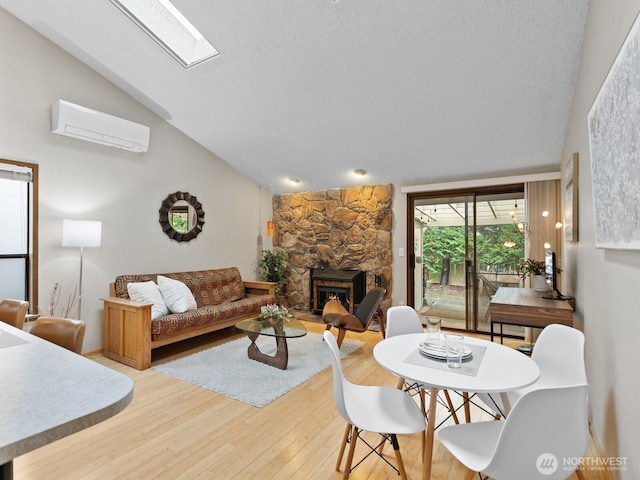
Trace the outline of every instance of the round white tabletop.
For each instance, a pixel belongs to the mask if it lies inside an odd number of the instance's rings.
[[[373,351],[374,357],[378,363],[396,375],[410,381],[419,382],[430,389],[430,399],[423,460],[423,480],[430,480],[436,412],[436,399],[438,390],[453,390],[463,392],[484,392],[491,393],[500,392],[505,409],[509,409],[508,399],[505,392],[527,386],[536,381],[540,373],[539,368],[533,360],[520,352],[500,344],[472,337],[464,337],[465,344],[484,348],[482,355],[478,355],[479,365],[469,375],[443,365],[429,366],[406,360],[417,352],[419,343],[426,339],[426,333],[392,336],[377,344]]]
[[[465,344],[482,346],[486,348],[477,371],[475,375],[466,375],[458,372],[454,369],[437,369],[411,363],[405,361],[409,355],[417,350],[418,344],[426,338],[426,334],[416,334],[400,335],[388,338],[378,343],[373,350],[374,357],[379,364],[398,376],[441,389],[471,392],[504,392],[524,387],[536,381],[540,373],[537,364],[529,357],[513,349],[503,345],[472,337],[464,337]]]

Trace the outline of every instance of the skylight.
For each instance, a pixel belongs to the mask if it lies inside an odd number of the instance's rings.
[[[215,56],[219,53],[204,37],[178,10],[169,0],[110,0],[117,7],[172,56],[185,68],[189,68],[199,64]]]

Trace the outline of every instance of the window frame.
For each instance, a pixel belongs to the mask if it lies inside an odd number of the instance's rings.
[[[34,163],[20,161],[2,158],[0,158],[0,163],[22,167],[31,169],[32,174],[30,202],[28,216],[29,233],[27,261],[29,273],[27,271],[27,299],[29,302],[29,313],[33,314],[37,314],[39,301],[38,275],[39,267],[39,243],[38,236],[39,214],[39,165]],[[24,258],[24,255],[13,255],[9,258]],[[3,258],[8,258],[4,254]]]

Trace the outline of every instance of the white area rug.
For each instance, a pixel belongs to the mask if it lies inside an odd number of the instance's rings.
[[[304,337],[287,340],[289,357],[287,369],[283,370],[249,359],[246,351],[251,342],[247,337],[238,339],[197,353],[152,367],[168,375],[178,378],[256,407],[262,407],[306,381],[330,365],[329,351],[323,340],[322,335],[308,332]],[[269,355],[275,354],[276,343],[273,337],[260,336],[256,343],[262,352]],[[365,342],[345,338],[340,350],[343,357],[360,347]]]

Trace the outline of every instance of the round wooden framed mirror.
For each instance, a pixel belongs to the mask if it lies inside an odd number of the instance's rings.
[[[196,197],[186,192],[179,192],[179,191],[167,196],[163,202],[159,211],[159,222],[162,229],[168,237],[179,242],[187,242],[197,237],[202,230],[204,223],[204,211],[201,204]]]

